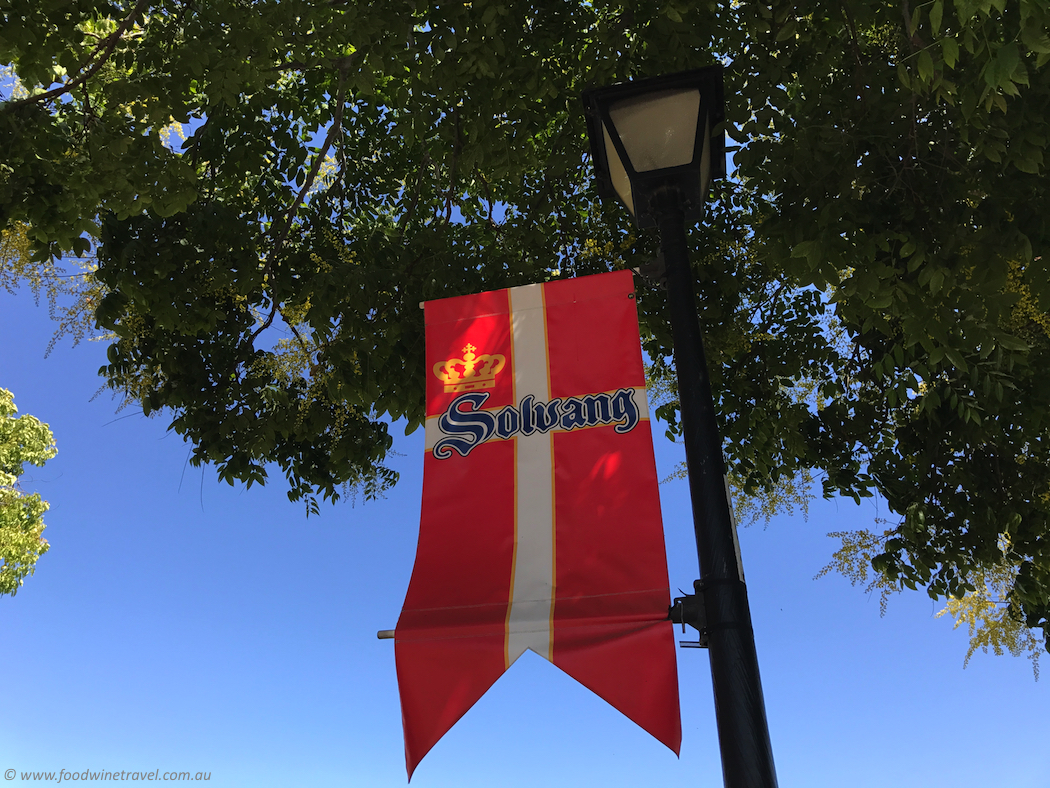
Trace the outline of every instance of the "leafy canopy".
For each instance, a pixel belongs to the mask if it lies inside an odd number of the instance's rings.
[[[738,144],[735,178],[716,186],[707,222],[693,230],[696,272],[730,470],[744,491],[757,495],[813,473],[827,495],[883,496],[899,518],[870,561],[887,583],[963,600],[1003,560],[1012,569],[1004,603],[1011,620],[1046,630],[1050,613],[1050,343],[1046,153],[1050,129],[1050,9],[1044,0],[616,2],[267,2],[139,0],[133,4],[11,0],[4,5],[0,53],[29,91],[0,107],[0,228],[24,224],[38,259],[97,246],[97,280],[107,292],[95,314],[100,327],[116,334],[103,375],[149,413],[163,411],[194,448],[194,462],[212,461],[227,480],[264,481],[268,462],[282,467],[294,498],[335,497],[344,483],[375,496],[397,477],[383,466],[392,418],[418,426],[423,418],[422,300],[648,263],[657,251],[653,236],[635,237],[624,214],[595,200],[578,95],[585,86],[722,62],[726,66],[727,132]],[[638,299],[653,380],[672,393],[661,411],[676,427],[663,294],[643,285]],[[177,148],[164,140],[174,120],[187,136]]]
[[[0,595],[6,594],[15,595],[24,582],[26,576],[34,574],[37,559],[49,550],[49,543],[41,536],[44,529],[43,516],[50,506],[37,493],[28,494],[21,490],[18,480],[23,475],[26,463],[41,467],[57,453],[50,429],[33,416],[25,415],[18,417],[11,392],[0,387]]]

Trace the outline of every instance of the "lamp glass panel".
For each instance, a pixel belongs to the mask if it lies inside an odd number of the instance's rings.
[[[632,215],[635,214],[631,184],[625,168],[611,139],[609,131],[603,122],[602,126],[605,149],[609,167],[609,173],[614,188]]]
[[[635,171],[644,172],[689,164],[693,159],[699,116],[700,92],[695,88],[660,91],[615,102],[609,106],[609,116]],[[607,142],[607,151],[613,147]]]

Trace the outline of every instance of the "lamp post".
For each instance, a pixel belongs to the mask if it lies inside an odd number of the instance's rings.
[[[724,118],[721,67],[712,67],[587,90],[582,95],[600,196],[620,200],[641,228],[658,227],[666,269],[666,281],[691,499],[701,578],[695,585],[696,594],[676,599],[669,616],[675,623],[688,623],[698,629],[709,653],[725,788],[776,788],[777,784],[767,724],[747,595],[725,479],[725,468],[698,318],[687,245],[686,226],[701,219],[710,179],[726,175],[722,136],[711,131]]]

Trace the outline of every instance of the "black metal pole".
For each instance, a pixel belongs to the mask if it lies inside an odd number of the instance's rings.
[[[666,279],[691,499],[701,575],[696,591],[703,597],[720,750],[725,788],[776,788],[777,782],[768,730],[750,613],[725,481],[725,469],[698,317],[688,253],[685,220],[676,195],[667,194],[658,224],[666,268]]]

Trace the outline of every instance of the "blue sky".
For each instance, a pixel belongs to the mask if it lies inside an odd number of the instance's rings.
[[[96,398],[105,344],[61,342],[49,358],[43,356],[55,326],[27,290],[13,296],[0,290],[0,386],[13,390],[18,408],[51,424],[60,453],[42,469],[31,469],[23,484],[50,501],[46,535],[53,547],[16,597],[0,597],[0,642],[4,663],[0,732],[0,770],[204,771],[214,786],[405,786],[405,774],[392,641],[377,641],[375,632],[395,625],[412,568],[421,493],[422,433],[395,439],[401,481],[383,502],[323,506],[319,517],[306,518],[303,505],[288,503],[279,473],[268,487],[245,490],[217,482],[214,470],[187,467],[188,446],[167,431],[164,417],[149,419],[130,408],[119,413],[107,392]],[[979,654],[963,669],[967,638],[922,594],[895,596],[881,619],[878,601],[838,576],[813,579],[836,545],[826,532],[870,526],[877,512],[872,502],[817,501],[807,521],[797,515],[740,531],[778,778],[782,787],[1050,787],[1048,681],[1034,682],[1028,660]],[[413,787],[722,785],[706,651],[679,650],[684,742],[680,759],[541,658],[527,653],[426,757],[413,778]],[[672,585],[687,589],[698,574],[685,481],[672,481],[661,489]],[[656,435],[657,462],[664,475],[682,458],[682,449]]]

